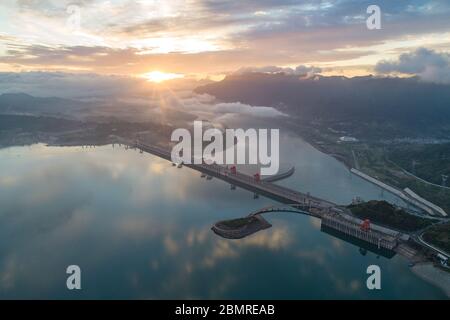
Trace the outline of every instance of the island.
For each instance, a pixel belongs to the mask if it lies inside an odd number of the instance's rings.
[[[223,238],[232,239],[241,239],[262,230],[272,227],[272,225],[268,222],[260,215],[250,215],[250,216],[242,218],[235,219],[222,221],[215,223],[211,229],[217,234]]]

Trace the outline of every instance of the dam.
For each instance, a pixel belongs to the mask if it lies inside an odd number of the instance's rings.
[[[220,179],[231,184],[265,196],[287,205],[281,208],[275,207],[264,208],[251,214],[246,218],[235,219],[234,221],[222,221],[215,224],[211,229],[217,234],[225,238],[234,239],[239,239],[272,226],[263,219],[252,219],[265,213],[274,212],[284,212],[289,211],[309,215],[321,219],[322,225],[326,227],[371,244],[380,249],[394,250],[401,241],[406,241],[410,238],[402,233],[372,224],[368,227],[364,226],[366,222],[352,216],[347,208],[338,205],[326,200],[285,187],[275,184],[259,177],[259,175],[251,176],[237,171],[236,167],[231,167],[214,164],[187,164],[181,163],[177,166],[185,166],[201,172],[206,175]],[[129,146],[171,161],[171,152],[160,147],[147,144],[138,140]],[[291,175],[294,169],[290,169],[287,174]]]

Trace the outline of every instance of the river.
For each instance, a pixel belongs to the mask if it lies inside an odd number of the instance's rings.
[[[371,253],[361,254],[358,247],[321,232],[319,220],[291,213],[275,213],[264,216],[274,226],[242,240],[226,240],[215,235],[209,228],[219,220],[237,218],[276,202],[266,198],[253,199],[253,193],[240,189],[232,191],[224,181],[200,179],[200,173],[187,168],[178,169],[166,161],[151,155],[110,145],[96,148],[68,147],[50,147],[39,144],[27,147],[11,147],[0,150],[0,298],[113,299],[393,299],[446,299],[444,294],[412,273],[406,260],[398,256],[388,259]],[[395,198],[382,193],[380,189],[357,177],[350,175],[347,169],[335,159],[318,151],[299,138],[287,136],[280,142],[283,159],[296,166],[295,175],[280,183],[341,204],[349,203],[356,195],[366,200],[384,198],[396,202]],[[66,287],[66,268],[70,265],[80,265],[82,290],[69,291]],[[373,291],[366,288],[367,266],[380,265],[382,289]]]

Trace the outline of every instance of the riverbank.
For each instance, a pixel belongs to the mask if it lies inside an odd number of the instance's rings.
[[[436,267],[430,261],[425,263],[420,263],[415,265],[411,268],[412,272],[422,279],[430,283],[444,291],[448,298],[450,298],[450,274]]]
[[[401,190],[404,188],[411,188],[424,196],[424,198],[429,199],[441,204],[437,195],[430,197],[428,193],[422,193],[423,189],[416,186],[412,177],[392,169],[387,170],[383,161],[383,153],[378,153],[378,149],[372,152],[368,145],[365,147],[361,144],[344,144],[332,143],[331,139],[322,138],[311,132],[304,135],[297,133],[303,140],[322,153],[332,157],[345,166],[349,170],[356,166],[359,159],[354,159],[351,156],[351,151],[356,149],[354,157],[362,157],[361,165],[366,171],[370,164],[369,172],[387,184],[392,185]],[[414,275],[437,288],[442,289],[449,298],[450,278],[450,273],[444,271],[433,266],[433,263],[429,260],[430,258],[424,255],[419,256],[417,251],[403,245],[396,252],[412,263],[418,263],[415,269]],[[423,263],[431,265],[431,267],[419,267]],[[401,221],[396,221],[396,224],[401,223]],[[431,186],[425,186],[425,188],[431,188]]]
[[[440,176],[447,173],[443,168],[442,159],[438,157],[426,157],[429,148],[436,148],[425,144],[412,143],[407,140],[379,138],[375,139],[352,132],[337,132],[330,129],[328,124],[310,123],[301,122],[301,119],[294,119],[287,127],[292,133],[298,136],[319,151],[334,158],[345,166],[348,170],[355,168],[379,180],[388,185],[400,190],[407,188],[414,191],[414,193],[443,209],[443,211],[450,212],[450,190],[424,181],[429,179],[431,172],[433,176]],[[419,169],[426,166],[425,179],[420,178],[405,172],[398,165],[394,165],[390,160],[404,160],[400,164],[405,168],[415,159],[421,160],[413,163]],[[341,142],[340,137],[344,135],[354,135],[359,141],[349,142]],[[441,152],[447,152],[448,147],[439,145],[437,151]],[[411,154],[410,157],[399,158],[398,154]]]
[[[306,135],[307,136],[301,135],[299,137],[309,144],[314,148],[319,151],[325,154],[334,158],[341,163],[349,170],[354,167],[353,162],[352,160],[348,158],[346,154],[336,152],[336,150],[330,150],[330,145],[328,144],[323,143],[319,141],[315,141],[313,137]]]

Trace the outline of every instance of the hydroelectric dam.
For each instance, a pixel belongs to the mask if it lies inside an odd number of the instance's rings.
[[[225,238],[234,239],[242,238],[270,226],[260,215],[272,212],[294,212],[315,217],[321,220],[322,227],[335,230],[341,233],[367,243],[381,249],[394,250],[403,242],[408,240],[409,236],[400,232],[370,223],[354,217],[347,208],[323,199],[272,183],[268,180],[262,179],[257,175],[253,176],[238,172],[235,166],[229,167],[216,164],[187,164],[180,162],[175,165],[184,166],[201,172],[209,177],[214,177],[231,184],[285,204],[261,209],[240,220],[244,222],[259,221],[260,225],[256,228],[250,224],[244,223],[231,226],[223,221],[215,224],[211,229],[217,234]],[[162,158],[172,162],[171,152],[160,147],[152,145],[137,140],[132,143],[123,143],[131,147]]]

